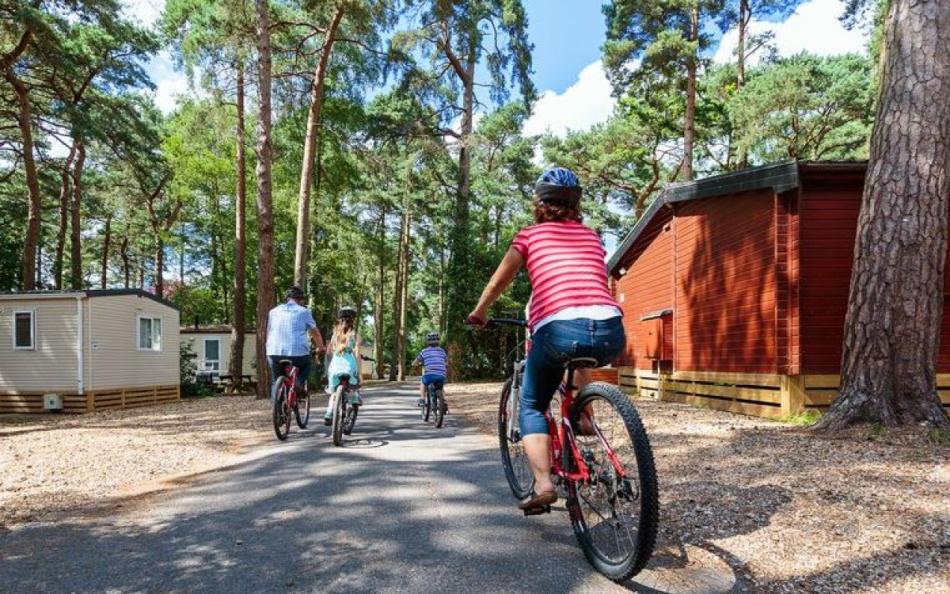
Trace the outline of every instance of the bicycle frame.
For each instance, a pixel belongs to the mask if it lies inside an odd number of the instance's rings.
[[[287,406],[291,408],[296,405],[297,398],[296,387],[296,381],[299,371],[297,367],[293,365],[288,365],[291,369],[289,373],[286,373],[286,366],[284,369],[284,373],[283,377],[284,383],[288,390],[287,402]]]

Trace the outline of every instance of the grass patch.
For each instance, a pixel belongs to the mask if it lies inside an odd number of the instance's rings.
[[[950,430],[938,428],[933,428],[928,433],[928,439],[933,443],[941,445],[950,445]]]
[[[868,425],[867,440],[874,441],[883,438],[887,433],[887,428],[879,423],[875,422]]]
[[[800,413],[790,415],[786,415],[777,420],[781,422],[799,426],[809,426],[814,424],[820,419],[822,415],[820,411],[812,410],[807,410]]]

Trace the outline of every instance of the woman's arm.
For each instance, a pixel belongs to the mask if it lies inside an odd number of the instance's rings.
[[[484,289],[477,306],[469,316],[486,321],[488,309],[504,292],[514,279],[520,269],[524,264],[524,259],[520,252],[510,247],[505,256]]]

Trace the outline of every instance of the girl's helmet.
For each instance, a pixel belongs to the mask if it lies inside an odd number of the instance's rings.
[[[582,188],[578,178],[574,172],[568,169],[560,167],[553,167],[546,170],[538,179],[535,185],[535,194],[539,202],[557,205],[574,205],[582,198]]]
[[[338,318],[342,319],[351,318],[355,318],[357,314],[356,309],[351,306],[344,306],[339,309],[338,314]]]
[[[428,332],[425,338],[427,344],[435,344],[439,343],[440,339],[440,334],[437,332]]]

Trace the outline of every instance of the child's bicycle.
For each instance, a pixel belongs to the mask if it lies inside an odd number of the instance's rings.
[[[559,401],[559,406],[552,406],[546,415],[551,439],[551,464],[555,482],[565,501],[576,537],[588,560],[596,569],[612,580],[622,582],[641,571],[651,557],[658,528],[658,485],[652,452],[646,432],[635,408],[626,395],[615,386],[601,382],[591,383],[575,396],[574,373],[577,369],[595,367],[598,361],[591,358],[576,358],[564,362],[567,375],[552,403]],[[518,424],[518,408],[524,361],[517,361],[502,390],[499,408],[498,431],[502,461],[506,477],[513,495],[521,501],[533,493],[534,480],[524,449]],[[525,327],[524,320],[489,319],[485,328],[507,325]],[[550,512],[550,506],[525,510],[526,516]]]
[[[272,389],[272,419],[276,436],[281,441],[286,440],[289,434],[292,416],[296,418],[296,422],[299,428],[304,429],[308,426],[310,411],[310,399],[305,388],[299,395],[296,383],[299,371],[289,360],[281,360],[278,364],[279,376],[274,381]]]
[[[426,388],[426,397],[423,401],[422,410],[421,414],[423,422],[428,422],[431,416],[436,428],[441,428],[443,424],[447,406],[444,397],[444,386],[442,381],[432,381]]]
[[[334,446],[341,446],[343,442],[343,435],[351,435],[360,409],[358,386],[350,384],[350,374],[338,374],[339,384],[331,397],[332,401],[332,442]]]

